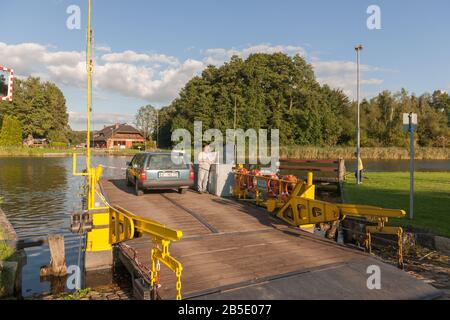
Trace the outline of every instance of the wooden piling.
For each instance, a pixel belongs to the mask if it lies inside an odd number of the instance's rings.
[[[67,275],[67,268],[65,259],[65,255],[64,236],[62,235],[50,235],[48,238],[48,242],[50,250],[51,256],[50,264],[41,268],[40,273],[40,277],[49,277],[47,276],[62,277]]]

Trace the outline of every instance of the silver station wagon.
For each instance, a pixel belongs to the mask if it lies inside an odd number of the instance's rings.
[[[144,195],[144,190],[162,190],[177,189],[179,193],[184,194],[186,190],[194,185],[194,169],[192,165],[185,163],[183,153],[140,153],[135,156],[131,162],[127,163],[126,180],[128,186],[134,186],[136,196]]]

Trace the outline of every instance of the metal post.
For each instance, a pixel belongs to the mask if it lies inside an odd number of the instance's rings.
[[[415,161],[415,155],[414,136],[415,130],[413,122],[413,115],[411,112],[409,115],[409,121],[410,143],[410,219],[412,220],[414,217],[414,181]]]
[[[237,166],[237,153],[236,136],[237,118],[237,96],[235,92],[234,97],[234,141],[233,139],[234,147],[234,161]]]
[[[90,137],[91,135],[91,99],[92,77],[92,71],[91,48],[92,39],[91,18],[91,0],[88,0],[88,20],[87,43],[87,71],[88,75],[87,94],[87,150],[86,154],[87,158],[86,157],[87,171],[89,175],[91,172],[91,145],[90,147],[91,141]]]
[[[159,110],[156,110],[156,118],[157,116],[156,123],[157,121],[156,125],[157,129],[156,127],[156,149],[158,149],[159,145]]]
[[[357,184],[361,184],[362,182],[361,176],[359,168],[359,164],[361,160],[361,141],[360,120],[360,53],[363,48],[362,44],[355,47],[355,48],[357,55]]]

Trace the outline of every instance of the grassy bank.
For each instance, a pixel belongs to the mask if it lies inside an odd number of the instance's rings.
[[[281,147],[280,150],[281,157],[285,157],[297,159],[313,160],[330,159],[337,159],[342,158],[346,160],[354,159],[355,147],[323,147],[325,148],[315,147],[291,146],[289,147]],[[409,159],[409,149],[393,147],[387,148],[376,147],[374,148],[362,148],[362,156],[364,159],[383,160],[405,160]],[[416,160],[445,160],[450,159],[450,148],[422,148],[418,147],[416,150]]]
[[[70,156],[75,153],[78,154],[84,154],[86,150],[78,149],[62,149],[40,148],[14,147],[0,147],[0,157],[30,157],[65,156]],[[135,154],[139,152],[138,150],[131,150],[128,149],[124,150],[92,150],[93,155],[131,155]]]
[[[415,186],[415,217],[412,221],[408,218],[395,220],[394,223],[398,223],[405,226],[410,226],[432,232],[435,234],[450,237],[450,173],[446,172],[444,173],[416,173]],[[391,208],[409,210],[409,173],[367,173],[363,185],[357,186],[352,178],[344,187],[345,199],[347,203],[364,204]]]
[[[0,225],[0,297],[4,296],[7,291],[6,287],[7,288],[11,283],[13,275],[11,271],[7,268],[3,268],[3,263],[10,261],[14,258],[15,251],[11,247],[6,244],[5,240],[6,236],[4,231]]]
[[[280,147],[280,154],[282,158],[287,158],[311,160],[332,159],[337,159],[342,158],[346,160],[350,160],[354,159],[355,147],[318,147],[290,146],[290,147]],[[58,155],[69,156],[75,153],[83,154],[86,151],[79,149],[63,149],[41,148],[11,147],[0,147],[0,157],[35,157],[58,156]],[[394,147],[390,148],[362,148],[362,159],[385,160],[409,160],[409,150],[406,148],[399,148]],[[416,160],[450,160],[450,148],[416,148]],[[137,150],[94,150],[92,152],[97,155],[131,155],[141,152]]]
[[[66,154],[81,153],[81,151],[72,149],[60,149],[42,148],[38,148],[16,147],[0,147],[0,156],[6,157],[11,156],[43,156],[47,154]]]

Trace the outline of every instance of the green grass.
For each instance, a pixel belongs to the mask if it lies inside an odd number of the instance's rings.
[[[331,159],[337,159],[341,158],[346,160],[350,160],[354,159],[355,147],[326,147],[304,146],[285,146],[280,148],[280,155],[284,158],[289,158],[311,160],[318,160],[322,159],[326,160]],[[391,147],[373,147],[371,148],[362,148],[362,159],[383,160],[409,160],[409,148]],[[450,148],[417,147],[416,150],[416,160],[445,160],[450,159]]]
[[[0,228],[0,261],[6,261],[10,259],[14,254],[14,250],[10,247],[4,242],[5,233],[1,226]]]
[[[64,149],[42,148],[14,147],[0,147],[0,157],[42,157],[48,155],[56,155],[61,154],[65,155],[80,154],[84,154],[86,150],[80,149]],[[121,150],[97,150],[93,149],[92,152],[95,155],[131,155],[141,152],[138,150],[127,149]]]
[[[82,151],[73,149],[61,149],[43,148],[39,148],[17,147],[0,147],[0,156],[42,156],[45,154],[65,154],[82,153]]]
[[[392,221],[395,224],[400,224],[404,226],[410,226],[420,230],[429,231],[435,234],[450,237],[450,172],[426,173],[421,172],[415,174],[415,216],[412,221],[408,218],[402,219],[396,219]],[[344,188],[345,203],[373,205],[386,208],[403,209],[408,212],[409,208],[409,173],[366,173],[363,185],[359,186],[355,184],[355,179],[349,178]]]
[[[15,252],[15,251],[4,242],[0,241],[0,261],[7,261],[12,258]]]

